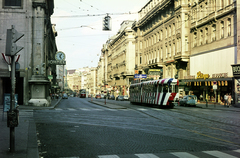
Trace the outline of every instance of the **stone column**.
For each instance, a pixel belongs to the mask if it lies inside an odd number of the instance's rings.
[[[45,26],[45,16],[46,4],[44,3],[37,2],[33,2],[33,28],[32,37],[33,41],[32,60],[32,74],[33,74],[30,80],[29,79],[30,88],[31,98],[28,102],[30,106],[49,106],[51,101],[47,99],[49,97],[45,94],[48,94],[50,83],[46,77],[44,72],[42,71],[44,70],[46,61],[45,60],[45,46],[44,42],[45,40],[44,36]]]

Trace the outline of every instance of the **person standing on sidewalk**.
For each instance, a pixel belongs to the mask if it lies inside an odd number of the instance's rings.
[[[230,93],[228,96],[228,107],[232,106],[231,105],[231,102],[232,98]]]
[[[224,107],[229,105],[228,102],[228,94],[227,92],[224,96]]]

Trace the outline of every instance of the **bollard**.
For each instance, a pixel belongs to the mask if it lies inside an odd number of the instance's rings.
[[[206,107],[208,107],[208,100],[206,98]]]

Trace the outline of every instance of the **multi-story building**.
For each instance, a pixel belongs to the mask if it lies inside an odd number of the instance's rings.
[[[185,1],[163,0],[150,0],[139,12],[139,20],[132,26],[136,33],[136,39],[135,43],[136,47],[136,68],[140,74],[143,73],[147,74],[153,78],[157,80],[160,76],[164,78],[173,77],[182,77],[188,75],[189,66],[188,66],[190,51],[189,52],[190,47],[189,44],[190,34],[188,18],[188,14],[190,9]]]
[[[236,63],[236,27],[237,23],[236,10],[236,0],[159,0],[150,0],[139,12],[139,20],[132,26],[136,33],[135,41],[136,49],[136,68],[139,73],[146,73],[150,77],[155,79],[159,77],[167,78],[169,77],[178,78],[180,81],[180,94],[195,93],[198,97],[202,94],[204,99],[220,101],[221,97],[226,93],[232,93],[232,74],[231,65]],[[214,92],[213,85],[217,84],[218,88]]]
[[[133,79],[135,63],[135,55],[134,34],[134,30],[130,29],[134,21],[131,21],[127,20],[122,22],[121,27],[117,35],[116,35],[109,39],[106,46],[105,47],[102,51],[104,55],[105,63],[105,77],[106,85],[107,83],[109,89],[116,93],[115,94],[115,95],[119,94],[120,95],[127,95],[130,84]]]
[[[75,71],[77,70],[67,70],[67,81],[69,89],[76,94],[78,94],[80,89],[81,89],[81,74],[77,72]]]
[[[16,44],[25,48],[16,55],[20,56],[18,61],[20,65],[19,74],[16,85],[16,94],[18,94],[18,104],[21,105],[47,106],[50,105],[50,99],[49,94],[51,91],[51,83],[48,78],[49,75],[53,75],[53,79],[52,82],[56,82],[56,65],[49,65],[48,60],[53,60],[57,51],[55,39],[57,35],[52,26],[50,17],[53,14],[54,2],[53,0],[22,0],[18,1],[14,0],[3,0],[0,4],[0,51],[2,54],[0,58],[0,104],[3,104],[4,93],[10,93],[11,87],[9,67],[10,62],[7,57],[4,56],[5,52],[6,41],[6,37],[7,29],[10,29],[13,24],[17,31],[24,34],[24,37],[20,39]]]
[[[96,70],[97,72],[97,85],[96,83],[97,87],[96,90],[96,94],[101,94],[104,89],[104,84],[105,80],[104,75],[105,77],[105,62],[104,58],[105,60],[104,55],[105,55],[104,53],[102,54],[101,55],[99,59],[98,65]]]
[[[224,94],[228,93],[232,93],[233,85],[232,78],[233,76],[231,64],[236,64],[237,56],[236,57],[237,48],[237,43],[236,38],[237,32],[236,1],[234,0],[191,0],[189,3],[189,7],[191,10],[189,17],[190,24],[191,40],[189,45],[191,46],[190,65],[190,71],[189,76],[183,76],[186,78],[183,81],[188,83],[185,89],[191,90],[198,95],[202,94],[205,98],[212,101],[222,102]],[[215,88],[212,87],[216,84]]]
[[[96,83],[97,79],[97,68],[90,68],[89,74],[88,72],[87,75],[87,83],[86,81],[87,85],[87,91],[88,93],[86,94],[90,95],[89,94],[94,96],[96,93],[97,86],[96,85],[97,81]]]

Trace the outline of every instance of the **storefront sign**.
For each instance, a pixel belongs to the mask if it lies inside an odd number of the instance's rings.
[[[212,74],[212,78],[227,78],[228,77],[228,73],[221,73],[217,74]]]
[[[193,76],[184,76],[184,79],[195,79],[195,75],[191,75]]]
[[[66,65],[66,61],[64,60],[48,60],[48,64],[51,65]]]
[[[210,77],[210,75],[209,74],[205,74],[201,73],[201,71],[197,72],[197,77],[195,78],[200,79],[206,79]]]

